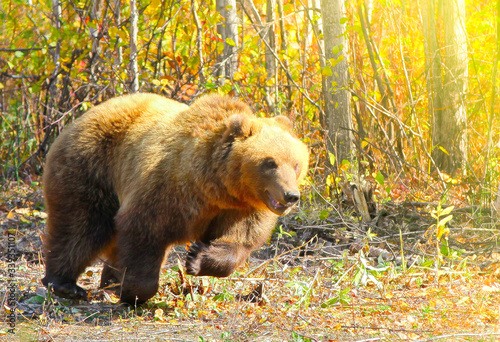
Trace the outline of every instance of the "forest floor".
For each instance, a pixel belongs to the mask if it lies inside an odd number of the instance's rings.
[[[405,202],[380,204],[377,213],[368,224],[362,224],[352,215],[321,215],[323,219],[313,219],[312,210],[294,213],[280,220],[281,225],[267,245],[253,254],[248,263],[227,279],[185,276],[182,268],[185,246],[180,246],[171,253],[162,270],[159,293],[143,306],[136,308],[118,304],[114,295],[98,288],[101,266],[100,261],[87,269],[78,283],[89,291],[90,302],[75,302],[49,295],[41,283],[43,273],[42,240],[46,217],[39,185],[5,184],[0,201],[0,340],[15,341],[305,341],[500,341],[500,258],[498,243],[499,226],[488,211],[478,212],[477,206],[440,212],[453,218],[440,228],[449,239],[437,243],[436,206],[431,203],[423,204]],[[8,252],[17,254],[12,263]]]

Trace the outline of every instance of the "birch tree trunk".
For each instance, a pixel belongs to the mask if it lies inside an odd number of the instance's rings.
[[[267,20],[265,38],[267,42],[265,45],[265,63],[267,76],[266,77],[266,94],[265,99],[269,108],[271,112],[275,112],[276,80],[275,81],[276,74],[276,62],[274,54],[276,49],[275,46],[275,31],[274,26],[275,16],[274,11],[276,4],[276,0],[267,0]]]
[[[442,110],[434,110],[432,138],[433,146],[432,156],[438,168],[449,174],[455,174],[459,169],[464,168],[467,158],[467,118],[464,97],[467,90],[468,59],[467,50],[467,40],[465,26],[465,0],[443,0],[444,45],[444,72],[442,84]]]
[[[216,0],[216,9],[221,15],[224,21],[218,25],[218,32],[221,36],[224,43],[223,55],[219,57],[220,69],[219,75],[224,78],[232,79],[233,76],[237,69],[237,50],[239,45],[237,21],[236,0]]]
[[[497,0],[496,8],[497,12],[496,41],[496,51],[493,64],[492,77],[492,85],[489,116],[488,123],[488,132],[485,150],[486,150],[486,156],[484,176],[484,188],[487,188],[491,180],[490,174],[492,174],[489,164],[491,152],[491,147],[493,143],[492,138],[492,134],[495,116],[498,118],[495,111],[495,100],[497,96],[497,79],[498,65],[500,61],[500,0]],[[495,200],[493,204],[497,217],[500,216],[500,182],[499,182]]]
[[[279,31],[281,40],[280,47],[281,51],[286,52],[288,44],[288,33],[285,28],[285,17],[283,5],[283,0],[277,0],[277,4],[279,17]],[[279,78],[286,80],[286,84],[285,88],[287,93],[287,111],[290,111],[292,107],[292,86],[290,80],[285,76],[280,75]],[[283,59],[283,64],[286,70],[290,69],[289,68],[289,63],[287,59]],[[278,69],[283,74],[284,72],[280,69]]]
[[[137,4],[136,0],[130,0],[130,12],[131,10],[130,19],[130,47],[131,51],[130,56],[130,69],[131,87],[130,91],[133,93],[137,92],[139,89],[138,71],[137,58],[137,44],[138,22],[138,17]]]
[[[440,117],[443,109],[442,98],[443,93],[441,81],[441,67],[442,59],[437,37],[436,12],[434,4],[434,0],[424,0],[421,12],[421,17],[423,29],[424,39],[425,67],[426,73],[426,79],[428,98],[428,105],[429,121],[434,122],[436,117]],[[432,151],[432,146],[428,149]],[[432,130],[436,128],[431,127]]]
[[[58,84],[58,76],[61,71],[61,39],[59,33],[55,47],[51,51],[52,56],[54,64],[54,69],[51,75],[48,89],[48,93],[46,105],[46,110],[45,115],[48,122],[52,121],[52,116],[56,103]],[[52,0],[52,20],[54,26],[58,32],[61,30],[61,19],[62,15],[61,0]],[[49,125],[46,131],[46,138],[50,135],[51,130],[51,126]]]
[[[328,129],[328,146],[330,151],[335,155],[337,166],[345,159],[350,159],[350,154],[352,147],[352,119],[350,107],[351,95],[350,97],[348,67],[347,61],[348,55],[348,48],[345,37],[345,26],[343,22],[344,12],[345,14],[344,0],[321,0],[321,10],[323,21],[324,43],[326,61],[328,62],[326,66],[323,70],[323,77],[326,77],[324,84],[323,92],[325,101],[325,113]]]
[[[58,32],[58,38],[55,47],[49,50],[52,55],[54,65],[54,69],[49,79],[48,93],[46,93],[43,119],[44,121],[44,136],[43,140],[40,144],[37,151],[26,161],[33,165],[33,161],[40,155],[45,155],[47,152],[47,146],[52,135],[51,133],[55,126],[52,124],[53,120],[54,107],[56,106],[58,76],[61,69],[61,39],[59,35],[59,32],[61,28],[61,22],[62,12],[60,0],[52,0],[52,21],[55,28]]]
[[[311,5],[313,9],[312,13],[313,17],[311,18],[313,31],[314,31],[317,38],[318,50],[320,66],[321,70],[324,70],[326,66],[325,45],[324,39],[319,39],[323,34],[323,19],[321,15],[321,0],[313,0]],[[322,90],[327,89],[327,77],[324,75],[322,75]],[[320,115],[319,119],[322,126],[325,127],[327,126],[325,115]],[[324,104],[324,90],[321,94],[321,99]],[[316,15],[317,19],[315,21],[314,19]]]
[[[193,17],[193,20],[195,24],[197,29],[196,34],[196,47],[198,54],[200,62],[200,66],[199,75],[200,84],[205,84],[204,65],[203,45],[202,40],[202,27],[197,13],[197,9],[195,5],[195,0],[191,0],[191,9]]]
[[[115,38],[116,39],[115,50],[115,58],[113,64],[114,67],[116,71],[120,70],[121,64],[123,60],[122,59],[122,48],[120,43],[121,37],[117,34]],[[115,0],[113,1],[114,5],[113,14],[114,22],[114,26],[119,27],[121,20],[120,10],[121,6],[121,0]]]

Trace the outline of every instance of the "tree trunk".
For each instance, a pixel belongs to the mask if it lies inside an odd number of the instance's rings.
[[[325,100],[325,113],[328,129],[328,145],[329,151],[335,155],[337,166],[345,159],[350,159],[350,154],[352,147],[352,119],[350,107],[351,95],[350,97],[347,57],[348,59],[348,48],[345,38],[345,26],[341,19],[344,17],[344,0],[321,0],[321,8],[323,23],[325,56],[328,63],[323,70],[323,77],[326,77],[324,84],[323,92]]]
[[[434,111],[433,130],[432,138],[433,142],[432,156],[438,168],[452,175],[465,166],[467,158],[467,145],[466,108],[464,102],[464,97],[467,90],[468,57],[467,52],[467,42],[465,26],[465,0],[443,0],[444,52],[444,71],[442,91],[442,110]]]
[[[51,81],[49,87],[49,92],[51,97],[49,103],[49,113],[52,111],[56,96],[57,82],[57,78],[61,65],[60,59],[61,41],[59,38],[53,51],[53,59],[55,67],[53,72],[51,76]],[[61,18],[62,14],[61,3],[59,0],[52,0],[52,11],[53,21],[55,28],[59,31],[61,28]]]
[[[131,10],[130,19],[130,47],[131,51],[130,58],[130,69],[131,87],[130,91],[133,93],[137,92],[139,89],[138,71],[137,58],[137,44],[138,22],[138,16],[137,5],[136,0],[130,0],[130,12]]]
[[[216,0],[216,10],[221,14],[223,21],[218,24],[218,33],[220,34],[224,44],[223,54],[219,58],[220,70],[219,75],[224,78],[232,79],[237,69],[237,50],[239,45],[237,21],[236,0]]]
[[[265,45],[265,63],[267,76],[266,77],[266,89],[265,87],[266,94],[265,99],[268,106],[271,112],[275,112],[276,80],[275,81],[276,73],[276,62],[274,54],[275,50],[275,31],[274,26],[275,16],[274,11],[276,4],[276,0],[267,0],[267,22],[265,32],[265,38],[267,42]]]
[[[319,39],[323,34],[323,20],[321,15],[318,16],[317,20],[314,19],[314,15],[318,15],[321,11],[321,4],[320,0],[313,0],[311,5],[313,9],[312,13],[313,17],[310,19],[312,23],[312,27],[317,39],[319,59],[320,65],[321,70],[324,70],[326,66],[325,48],[325,44],[324,39]],[[327,79],[323,74],[322,79],[322,90],[327,89]],[[327,127],[326,119],[323,114],[319,118],[320,122],[323,127]],[[324,90],[321,94],[321,99],[324,103]]]
[[[89,19],[92,24],[88,26],[89,31],[89,35],[92,42],[91,56],[89,64],[90,75],[93,82],[98,82],[96,69],[98,65],[101,51],[100,41],[102,37],[102,32],[100,32],[99,27],[101,18],[102,0],[95,0],[91,2],[91,7],[89,15]]]
[[[58,84],[58,77],[61,70],[61,40],[59,37],[55,47],[52,51],[52,55],[54,64],[54,69],[51,75],[48,90],[48,95],[47,97],[45,117],[49,123],[51,122],[54,109],[56,107],[56,103]],[[52,0],[52,19],[54,26],[59,32],[61,28],[61,21],[62,13],[61,2],[58,0]],[[50,134],[51,129],[49,124],[46,132],[47,136]]]
[[[203,42],[202,44],[202,27],[197,13],[197,9],[195,6],[195,1],[191,0],[191,8],[193,17],[193,21],[194,21],[197,29],[196,34],[196,46],[200,62],[198,63],[200,64],[199,71],[199,80],[200,84],[204,84],[205,82],[205,76],[203,71],[204,67]]]
[[[367,19],[365,23],[365,18],[369,18],[368,9],[365,5],[365,14],[361,5],[358,5],[358,13],[362,30],[363,36],[367,49],[371,65],[374,73],[374,77],[381,96],[382,105],[385,110],[389,110],[386,92],[381,78],[378,72],[378,68],[371,43],[370,36],[368,32],[368,27],[370,23]]]
[[[424,43],[425,63],[428,103],[429,122],[434,122],[436,117],[442,116],[441,112],[443,107],[442,102],[441,66],[442,60],[437,38],[437,27],[435,18],[436,12],[434,4],[434,0],[425,0],[420,14],[422,22],[424,38]],[[432,146],[428,149],[432,151]]]
[[[48,91],[46,94],[43,119],[44,117],[44,137],[37,150],[26,162],[32,163],[40,155],[44,156],[46,154],[49,141],[52,135],[52,131],[54,127],[52,123],[54,120],[53,115],[57,93],[58,76],[61,69],[61,62],[60,57],[61,49],[61,39],[59,38],[54,49],[51,52],[54,64],[54,69],[49,79]],[[52,0],[52,21],[57,31],[61,30],[61,19],[62,15],[61,2],[58,0]]]
[[[285,28],[285,17],[283,5],[283,0],[277,0],[277,4],[279,16],[279,29],[281,41],[280,48],[282,52],[286,52],[288,44],[288,33]],[[285,79],[287,83],[282,85],[286,88],[287,105],[286,110],[289,111],[291,110],[293,102],[292,101],[292,86],[290,80],[286,76],[280,75],[278,79]],[[288,70],[289,68],[289,63],[287,59],[284,59],[283,62],[284,67]]]
[[[120,70],[123,59],[122,56],[122,50],[121,43],[120,45],[121,40],[120,36],[117,34],[115,38],[116,39],[115,50],[115,56],[114,60],[113,65],[116,71]],[[120,12],[121,4],[121,0],[115,0],[113,1],[114,5],[113,14],[114,21],[114,25],[118,28],[121,23],[121,17]]]

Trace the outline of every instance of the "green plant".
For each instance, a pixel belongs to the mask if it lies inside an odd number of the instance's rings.
[[[355,274],[353,278],[353,282],[356,287],[360,285],[366,286],[369,282],[373,282],[379,290],[383,290],[383,285],[381,281],[378,280],[387,270],[390,267],[387,265],[376,267],[370,265],[368,260],[364,254],[362,250],[357,255],[359,255],[359,260],[358,269]]]
[[[448,245],[448,235],[450,231],[447,225],[453,218],[452,212],[455,206],[449,206],[443,209],[440,201],[437,207],[431,211],[430,216],[436,220],[436,223],[432,224],[427,230],[426,235],[433,232],[436,240],[435,241],[437,255],[440,261],[442,259],[444,249],[446,251],[446,255],[450,255],[450,251]],[[441,242],[442,238],[446,242],[443,249]]]
[[[336,304],[338,303],[346,305],[350,303],[351,297],[350,298],[349,293],[351,290],[350,286],[346,288],[338,291],[336,296],[333,297],[322,303],[321,306],[322,308],[326,308]]]
[[[290,341],[297,342],[311,342],[312,340],[312,339],[305,336],[301,335],[294,331],[292,331],[292,340]]]

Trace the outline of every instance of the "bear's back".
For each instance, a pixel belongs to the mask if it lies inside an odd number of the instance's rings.
[[[178,112],[188,109],[187,105],[178,102],[159,95],[147,93],[127,95],[111,99],[91,109],[75,122],[75,129],[81,132],[82,144],[87,139],[107,140],[112,139],[118,139],[127,134],[127,139],[131,139],[130,133],[137,135],[141,135],[145,133],[160,122],[169,122]]]
[[[62,169],[72,177],[76,174],[90,173],[93,178],[98,178],[109,181],[108,174],[113,167],[112,162],[120,152],[128,150],[132,152],[156,126],[165,126],[160,122],[171,122],[177,112],[186,110],[189,106],[155,94],[144,93],[122,96],[108,100],[92,108],[71,124],[67,125],[51,147],[47,159],[45,175],[57,173]]]

